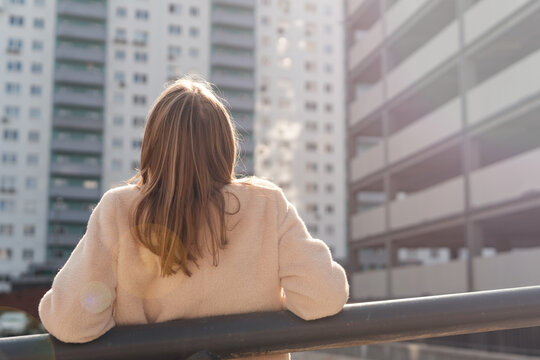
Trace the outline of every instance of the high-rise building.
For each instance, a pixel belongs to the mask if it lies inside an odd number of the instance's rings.
[[[346,215],[345,196],[345,153],[344,76],[343,5],[341,1],[327,0],[261,0],[257,12],[257,71],[256,154],[255,173],[275,182],[282,187],[287,197],[297,208],[312,235],[325,241],[330,246],[335,257],[343,259],[346,253],[345,244]]]
[[[53,76],[55,45],[55,2],[40,0],[2,0],[0,4],[0,277],[18,274],[24,271],[30,262],[40,262],[45,260],[45,244],[48,232],[46,219],[48,214],[48,177],[50,157],[49,149],[52,126],[50,118],[53,105]]]
[[[255,43],[253,35],[255,4],[254,0],[156,1],[104,0],[1,0],[0,5],[0,42],[2,54],[0,58],[0,108],[2,113],[0,130],[0,276],[17,277],[26,270],[29,263],[35,263],[31,272],[49,277],[62,265],[84,233],[91,210],[106,190],[123,183],[132,176],[139,165],[140,147],[148,110],[167,82],[186,74],[196,74],[215,82],[219,92],[228,100],[231,111],[241,131],[242,160],[239,164],[238,173],[253,174],[254,53]]]
[[[347,61],[349,224],[349,257],[352,285],[351,297],[356,300],[415,296],[512,287],[536,284],[540,261],[540,199],[539,195],[540,173],[540,83],[537,79],[540,61],[540,1],[434,0],[347,0]]]

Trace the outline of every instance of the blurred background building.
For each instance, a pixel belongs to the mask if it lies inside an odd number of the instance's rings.
[[[258,49],[257,68],[256,154],[255,173],[272,180],[282,187],[287,197],[297,208],[312,235],[327,242],[336,258],[345,259],[346,207],[345,157],[344,82],[343,2],[330,0],[264,0],[259,2],[257,32]]]
[[[513,287],[538,284],[538,266],[540,258],[540,136],[540,83],[537,75],[540,63],[540,1],[402,0],[398,1],[348,0],[347,5],[348,152],[349,212],[349,259],[351,267],[352,297],[357,300],[419,296]]]

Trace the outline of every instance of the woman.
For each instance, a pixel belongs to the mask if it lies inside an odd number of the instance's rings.
[[[177,81],[164,90],[154,104],[149,115],[141,150],[141,169],[128,185],[107,191],[91,214],[86,232],[40,302],[39,313],[44,326],[53,335],[64,342],[81,343],[96,339],[116,325],[162,322],[173,319],[286,309],[307,320],[333,315],[341,310],[348,297],[348,285],[343,268],[333,261],[329,249],[322,241],[311,238],[293,205],[287,201],[280,189],[271,183],[255,178],[236,180],[234,171],[237,152],[234,126],[226,109],[206,83],[185,78]],[[264,359],[288,359],[288,355],[273,355]]]

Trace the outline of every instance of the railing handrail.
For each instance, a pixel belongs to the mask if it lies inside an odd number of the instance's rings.
[[[209,350],[225,358],[272,353],[282,353],[435,337],[442,336],[540,326],[540,286],[529,287],[372,302],[346,305],[343,311],[334,316],[306,322],[287,311],[242,314],[193,319],[184,319],[152,324],[121,326],[114,328],[97,340],[84,344],[64,344],[46,334],[0,339],[0,354],[12,360],[25,359],[43,359],[54,351],[54,359],[145,359],[149,358],[172,359],[183,359],[201,350]]]

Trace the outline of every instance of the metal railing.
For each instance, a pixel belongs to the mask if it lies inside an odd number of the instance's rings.
[[[540,286],[520,288],[362,303],[346,305],[343,311],[334,316],[306,322],[287,311],[253,313],[194,319],[185,319],[153,324],[121,326],[114,328],[97,340],[84,344],[64,344],[46,334],[0,339],[0,356],[11,360],[55,358],[59,360],[64,359],[184,359],[202,350],[207,350],[225,359],[253,355],[272,354],[352,346],[509,329],[540,326]]]

